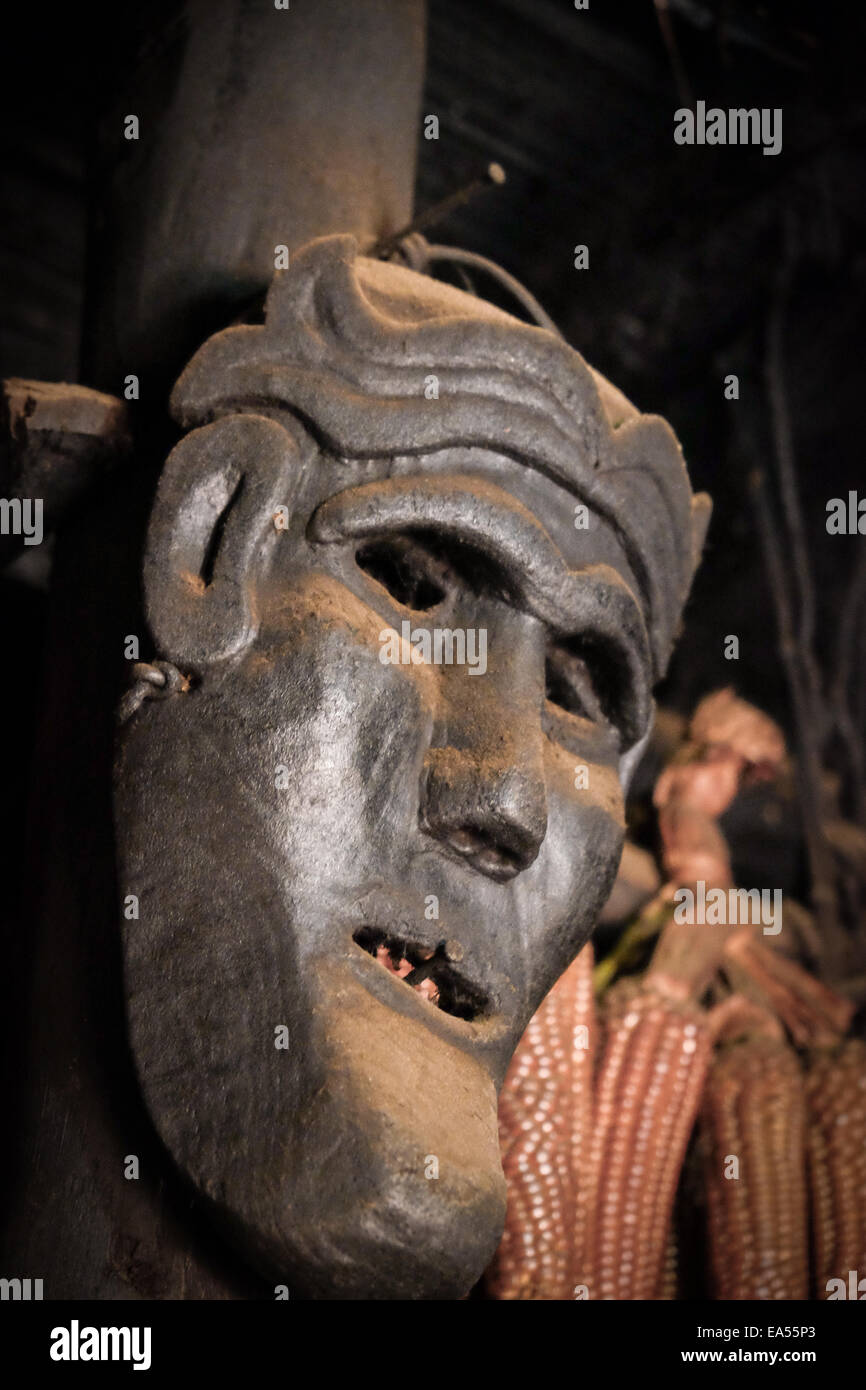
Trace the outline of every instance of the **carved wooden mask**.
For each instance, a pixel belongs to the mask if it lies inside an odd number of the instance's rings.
[[[131,1043],[149,1113],[170,1152],[251,1264],[305,1297],[454,1298],[467,1292],[498,1243],[506,1201],[497,1140],[497,1087],[528,1019],[587,938],[616,873],[623,835],[623,788],[651,724],[653,683],[664,670],[706,526],[707,501],[692,496],[678,444],[665,422],[639,412],[553,333],[521,323],[483,301],[400,266],[362,258],[352,237],[310,242],[271,287],[265,324],[230,327],[206,342],[179,379],[171,403],[186,434],[166,462],[150,526],[144,573],[147,613],[158,655],[191,679],[188,692],[144,704],[124,728],[117,756],[116,797],[121,892],[139,896],[139,919],[125,924],[126,999]]]

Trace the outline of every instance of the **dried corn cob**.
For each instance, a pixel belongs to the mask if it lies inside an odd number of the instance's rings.
[[[679,1282],[679,1266],[678,1247],[675,1226],[671,1221],[668,1235],[658,1292],[658,1299],[668,1301],[673,1301],[677,1298]]]
[[[842,1279],[848,1297],[850,1272],[858,1271],[858,1278],[866,1276],[866,1046],[861,1040],[849,1039],[836,1048],[814,1056],[806,1076],[806,1094],[808,1111],[808,1159],[812,1222],[814,1295],[820,1299],[827,1299],[829,1280]]]
[[[688,999],[670,997],[651,977],[640,984],[626,983],[612,989],[608,998],[604,1049],[596,1081],[590,1155],[590,1208],[586,1270],[576,1279],[589,1285],[592,1296],[607,1299],[651,1299],[664,1294],[664,1265],[674,1198],[688,1139],[698,1110],[711,1044],[705,1015]]]
[[[712,1280],[715,1298],[729,1300],[807,1298],[808,1278],[805,1160],[805,1090],[798,1058],[775,1024],[762,1033],[753,1032],[721,1047],[712,1063],[705,1087],[701,1118]]]
[[[585,1215],[582,1180],[591,1121],[592,1049],[595,1027],[592,981],[593,951],[588,943],[546,998],[528,1026],[508,1071],[500,1098],[500,1136],[508,1190],[508,1210],[502,1242],[486,1279],[489,1294],[496,1299],[554,1300],[574,1298],[572,1270],[574,1243],[582,1244]]]

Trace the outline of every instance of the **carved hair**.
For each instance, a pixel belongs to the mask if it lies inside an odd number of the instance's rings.
[[[548,330],[524,324],[486,302],[404,267],[363,257],[351,236],[331,236],[309,243],[275,279],[267,299],[265,324],[233,326],[208,339],[183,372],[172,395],[172,411],[181,425],[191,429],[228,414],[295,415],[327,450],[347,459],[419,454],[450,447],[480,447],[509,455],[549,476],[601,515],[618,536],[638,584],[645,611],[657,677],[664,672],[706,530],[710,500],[703,494],[693,497],[680,447],[670,427],[659,416],[641,415],[575,351]],[[425,398],[425,381],[437,378],[438,399]]]

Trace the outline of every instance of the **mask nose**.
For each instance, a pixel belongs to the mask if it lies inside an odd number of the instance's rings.
[[[511,612],[503,622],[488,623],[488,665],[485,674],[472,677],[465,668],[441,668],[439,709],[432,742],[425,756],[421,781],[420,816],[422,829],[487,877],[504,883],[534,863],[547,831],[547,803],[543,760],[542,705],[544,697],[544,632],[537,620]]]
[[[498,881],[507,881],[525,869],[536,859],[547,828],[546,800],[542,781],[510,768],[497,767],[466,752],[451,748],[430,749],[425,760],[422,787],[422,823],[424,830],[457,853],[480,872]]]

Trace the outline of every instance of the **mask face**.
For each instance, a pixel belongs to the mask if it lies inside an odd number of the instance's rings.
[[[574,494],[496,447],[458,446],[350,460],[288,412],[250,408],[193,431],[170,457],[155,510],[145,571],[151,625],[163,653],[194,677],[188,693],[145,703],[123,731],[115,789],[122,894],[138,897],[138,918],[123,923],[129,1034],[146,1102],[162,1139],[231,1238],[256,1268],[301,1296],[331,1298],[456,1298],[467,1292],[490,1258],[500,1236],[506,1199],[497,1139],[497,1088],[528,1019],[586,939],[615,877],[623,836],[622,773],[650,718],[651,661],[635,576],[616,526],[590,508],[577,526]],[[284,500],[289,521],[272,522]]]

